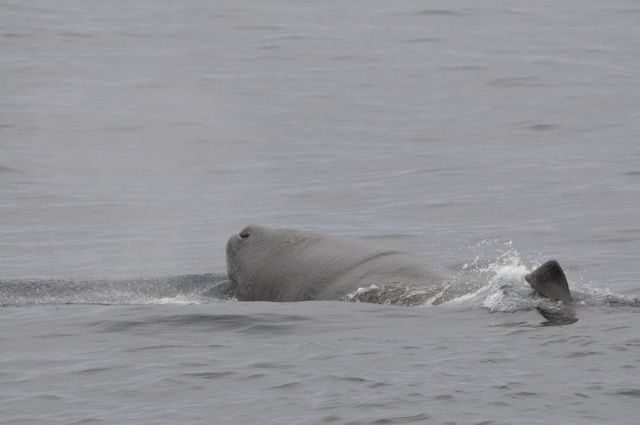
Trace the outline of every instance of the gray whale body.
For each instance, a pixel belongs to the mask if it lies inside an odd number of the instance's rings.
[[[230,237],[226,247],[228,275],[234,295],[239,301],[274,301],[283,302],[317,300],[354,300],[377,303],[416,305],[427,302],[438,304],[461,295],[448,276],[433,271],[419,258],[410,254],[374,246],[358,240],[310,232],[288,229],[275,229],[252,224]],[[539,294],[544,297],[570,302],[571,298],[564,274],[556,261],[549,261],[525,278]]]

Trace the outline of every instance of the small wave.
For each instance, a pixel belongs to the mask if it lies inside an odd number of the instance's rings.
[[[107,305],[130,304],[198,304],[216,302],[230,298],[231,283],[223,275],[203,274],[201,275],[187,275],[156,278],[123,280],[116,281],[102,280],[42,280],[36,279],[0,281],[0,305],[66,304],[98,304]]]
[[[590,283],[578,283],[572,293],[576,302],[579,305],[591,306],[626,307],[640,307],[640,299],[633,297],[613,293],[607,288],[604,289],[595,287]]]

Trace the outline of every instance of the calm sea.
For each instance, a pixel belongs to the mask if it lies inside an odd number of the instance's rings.
[[[640,413],[640,100],[640,4],[636,1],[425,1],[163,0],[63,1],[0,0],[0,306],[0,423],[5,424],[461,424],[636,424]],[[400,307],[340,302],[242,303],[219,296],[215,284],[225,279],[225,244],[228,237],[250,223],[318,231],[362,239],[423,257],[426,263],[482,290],[440,306]],[[578,301],[575,324],[545,327],[522,276],[549,257],[561,262]]]

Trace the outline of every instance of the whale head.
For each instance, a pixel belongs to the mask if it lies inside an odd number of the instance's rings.
[[[279,293],[289,277],[293,275],[290,263],[291,258],[310,237],[307,233],[285,229],[277,229],[256,225],[249,225],[229,238],[226,248],[226,257],[228,277],[232,284],[236,298],[240,300],[266,300],[279,299]]]
[[[229,238],[226,247],[226,260],[228,277],[232,284],[236,293],[241,289],[238,283],[252,276],[246,276],[248,270],[246,266],[247,261],[255,260],[258,255],[262,252],[260,248],[269,230],[261,226],[253,225],[249,225]]]

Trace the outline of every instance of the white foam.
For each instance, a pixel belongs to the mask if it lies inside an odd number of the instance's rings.
[[[477,255],[472,262],[464,265],[462,269],[471,281],[468,285],[477,289],[451,300],[448,304],[465,304],[478,305],[491,311],[510,312],[534,308],[534,302],[531,296],[532,290],[524,280],[524,276],[531,271],[524,265],[518,252],[510,241],[503,244],[496,258],[487,264],[482,255]],[[491,241],[490,245],[495,245],[496,241]],[[484,244],[478,248],[485,249]],[[482,262],[486,265],[481,266]]]
[[[379,288],[377,285],[373,284],[368,287],[360,287],[358,288],[354,291],[344,296],[344,299],[348,301],[356,302],[360,302],[361,297],[366,294],[367,294],[372,291],[378,290]]]
[[[201,304],[201,301],[193,298],[182,295],[180,295],[173,297],[169,297],[154,299],[148,301],[147,304],[167,304],[186,305],[190,305]]]

